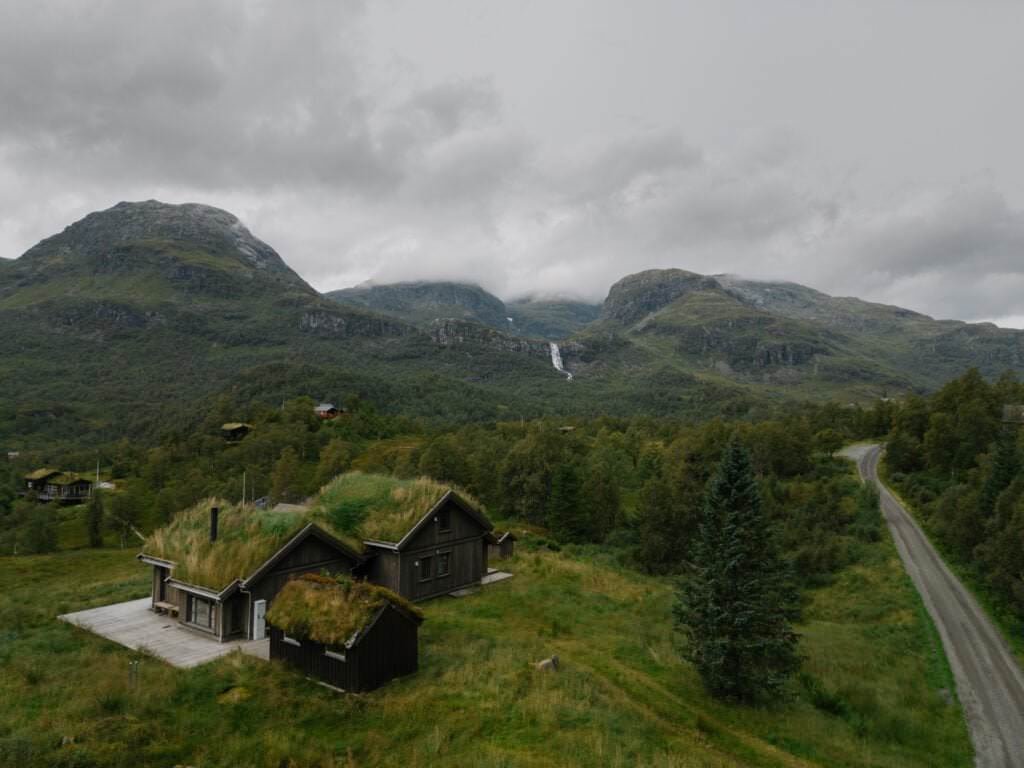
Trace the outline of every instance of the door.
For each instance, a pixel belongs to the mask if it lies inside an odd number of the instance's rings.
[[[264,640],[266,636],[266,623],[265,619],[266,613],[266,600],[261,599],[254,602],[253,606],[254,610],[253,621],[253,631],[252,640]]]

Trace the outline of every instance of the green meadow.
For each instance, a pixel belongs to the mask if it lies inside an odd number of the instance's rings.
[[[365,695],[340,695],[314,684],[284,666],[235,654],[194,670],[178,670],[55,620],[58,614],[146,595],[149,573],[133,559],[133,550],[108,549],[0,559],[0,765],[35,766],[431,766],[634,766],[969,766],[972,753],[939,642],[889,540],[865,546],[858,563],[839,572],[830,585],[809,592],[801,626],[804,669],[783,700],[759,709],[719,704],[705,695],[694,672],[679,659],[669,617],[672,582],[621,569],[607,551],[533,547],[527,535],[516,557],[502,564],[516,576],[468,598],[436,600],[424,605],[420,672]],[[561,659],[559,673],[538,672],[531,663],[556,653]],[[138,682],[130,680],[129,661],[140,658]]]

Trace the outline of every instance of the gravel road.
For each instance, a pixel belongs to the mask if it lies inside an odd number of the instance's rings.
[[[975,752],[975,765],[981,768],[1024,768],[1024,675],[1004,640],[970,593],[950,571],[912,517],[879,480],[877,470],[881,449],[880,445],[860,445],[846,449],[843,454],[856,462],[862,478],[878,485],[882,509],[904,564],[920,594],[938,630],[953,673]]]

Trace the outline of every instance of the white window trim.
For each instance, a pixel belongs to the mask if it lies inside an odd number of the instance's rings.
[[[284,643],[297,647],[301,647],[301,642],[294,638],[290,637],[282,632],[282,639]]]
[[[338,660],[342,662],[347,662],[346,653],[342,652],[333,651],[325,649],[324,654],[327,657]]]

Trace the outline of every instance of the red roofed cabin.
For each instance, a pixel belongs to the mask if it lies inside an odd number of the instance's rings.
[[[323,420],[330,420],[338,417],[342,411],[338,407],[331,403],[321,403],[314,408],[314,410],[317,417]]]

